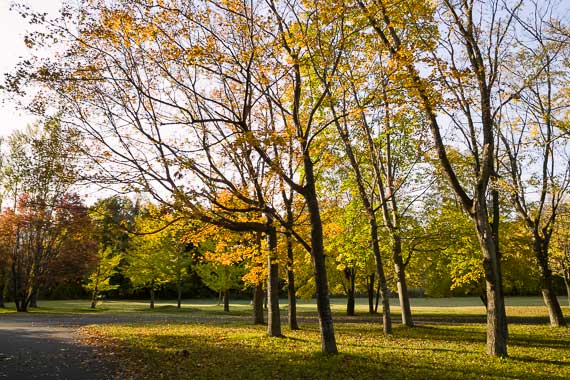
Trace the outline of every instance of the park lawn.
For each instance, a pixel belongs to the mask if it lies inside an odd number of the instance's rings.
[[[215,299],[191,299],[183,301],[182,308],[177,310],[175,300],[157,301],[155,309],[151,311],[147,300],[121,300],[100,302],[96,309],[90,309],[90,300],[41,300],[37,309],[31,308],[30,312],[34,313],[59,314],[90,314],[95,313],[116,315],[137,313],[173,315],[190,313],[194,315],[251,316],[251,306],[249,300],[231,300],[230,313],[224,313],[222,307]],[[485,309],[477,297],[455,297],[451,298],[412,298],[411,303],[414,316],[440,316],[444,317],[463,316],[485,316]],[[547,317],[548,313],[540,297],[506,297],[507,315],[515,317]],[[315,300],[305,301],[299,300],[297,306],[299,315],[317,317]],[[342,298],[331,298],[331,308],[334,314],[343,315],[346,309],[346,300]],[[369,318],[367,300],[363,298],[356,298],[356,314]],[[392,315],[398,316],[400,312],[397,298],[390,299]],[[566,297],[558,297],[566,316],[570,310],[567,304]],[[14,303],[8,303],[6,309],[0,309],[0,313],[15,312]],[[281,299],[281,310],[286,311],[287,299]],[[370,320],[377,319],[375,315]]]
[[[303,324],[300,331],[284,331],[284,338],[271,338],[266,335],[264,326],[256,326],[243,323],[152,323],[88,326],[82,329],[87,342],[100,347],[100,351],[111,355],[123,372],[120,377],[130,379],[382,379],[570,379],[570,329],[554,329],[546,326],[528,325],[510,325],[509,358],[501,359],[488,357],[485,353],[485,327],[481,325],[457,325],[433,324],[407,328],[396,324],[393,336],[384,337],[379,323],[335,323],[340,355],[326,356],[320,353],[318,325],[314,323]]]

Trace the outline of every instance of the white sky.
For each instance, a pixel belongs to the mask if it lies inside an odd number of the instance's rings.
[[[24,35],[29,27],[28,23],[15,12],[9,10],[11,4],[15,2],[14,0],[0,0],[0,81],[3,81],[4,74],[12,71],[15,65],[24,57],[28,54],[27,49],[23,42]],[[8,135],[13,130],[23,128],[34,120],[31,116],[16,110],[7,98],[5,94],[0,94],[0,136]],[[62,0],[19,0],[16,2],[30,5],[35,10],[55,14],[61,5]]]

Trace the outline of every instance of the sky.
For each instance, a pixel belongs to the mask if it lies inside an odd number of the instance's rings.
[[[15,2],[14,0],[0,0],[0,80],[3,80],[5,73],[11,72],[16,64],[29,53],[23,42],[24,35],[29,27],[28,23],[15,12],[9,10],[11,4]],[[21,129],[35,120],[32,116],[15,109],[14,105],[4,94],[0,94],[0,136],[6,136],[16,129]],[[26,4],[32,7],[32,9],[55,14],[61,5],[61,0],[18,0],[17,2]]]

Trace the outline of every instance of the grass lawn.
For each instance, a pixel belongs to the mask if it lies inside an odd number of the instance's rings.
[[[396,327],[393,336],[384,337],[379,323],[336,323],[336,330],[340,355],[328,356],[320,354],[318,326],[314,324],[304,325],[301,331],[284,331],[285,338],[271,338],[266,336],[264,327],[241,324],[173,324],[146,324],[90,326],[84,328],[90,343],[100,346],[104,352],[112,352],[115,360],[120,360],[123,378],[146,379],[548,379],[570,379],[570,331],[566,329],[554,329],[544,326],[512,325],[510,329],[509,359],[488,358],[484,352],[485,331],[483,325],[424,325],[413,328]]]
[[[172,300],[158,301],[154,310],[149,309],[148,301],[143,300],[133,301],[129,300],[113,301],[106,301],[99,303],[96,309],[90,309],[90,300],[68,300],[48,301],[40,300],[38,309],[30,309],[31,313],[96,314],[127,315],[134,313],[156,314],[161,315],[185,315],[186,313],[210,315],[240,315],[247,316],[251,315],[251,306],[249,300],[231,300],[231,313],[224,313],[221,306],[214,299],[192,299],[183,301],[181,310],[176,308],[176,302]],[[454,298],[411,298],[411,304],[415,316],[485,316],[485,310],[478,297],[456,297]],[[547,317],[548,314],[541,297],[506,297],[507,315],[514,317],[530,316],[535,317]],[[314,300],[306,301],[299,300],[297,306],[300,315],[311,316],[316,316],[316,304]],[[346,300],[342,298],[331,298],[331,308],[334,314],[342,316],[346,308]],[[368,309],[367,300],[362,298],[356,298],[356,313],[368,317]],[[398,316],[400,311],[397,297],[390,300],[392,314]],[[570,315],[570,310],[566,297],[559,297],[559,301],[566,315]],[[14,303],[6,303],[7,309],[0,309],[0,313],[6,313],[15,312]],[[287,299],[280,299],[282,310],[286,311]]]
[[[145,301],[105,301],[93,312],[89,307],[89,301],[40,301],[40,309],[32,309],[33,313],[89,314],[133,316],[151,315],[176,317],[153,322],[109,323],[82,327],[87,343],[100,347],[99,351],[118,364],[120,378],[135,379],[435,379],[570,379],[570,328],[554,329],[542,324],[526,324],[546,321],[547,311],[539,297],[516,297],[506,299],[509,319],[518,322],[510,324],[509,359],[496,359],[485,356],[485,326],[481,323],[448,323],[472,319],[484,320],[485,311],[478,298],[428,299],[412,299],[413,315],[423,323],[412,329],[396,324],[393,336],[383,336],[380,315],[368,315],[366,299],[357,300],[357,317],[344,317],[345,299],[332,299],[339,355],[325,356],[320,353],[319,333],[314,302],[300,302],[298,307],[302,331],[290,331],[284,326],[284,338],[271,338],[266,335],[264,326],[250,325],[251,307],[248,301],[233,301],[230,314],[224,313],[215,300],[185,300],[180,311],[172,301],[157,302],[155,310],[150,310]],[[392,310],[396,317],[400,311],[394,298]],[[570,307],[564,306],[564,314],[570,316]],[[13,312],[13,306],[7,309],[0,312]],[[566,298],[560,298],[561,304],[566,305]],[[282,308],[282,316],[286,316],[286,307]]]
[[[284,327],[284,338],[271,338],[265,335],[265,326],[253,326],[247,322],[216,318],[206,323],[172,321],[168,323],[139,323],[90,326],[82,328],[89,343],[98,346],[120,364],[122,378],[145,379],[495,379],[570,379],[570,329],[553,329],[544,325],[510,324],[509,359],[490,358],[485,353],[485,326],[481,324],[423,324],[414,328],[405,328],[396,324],[393,336],[383,337],[379,316],[368,317],[365,300],[357,300],[357,323],[350,322],[350,318],[341,318],[345,307],[343,299],[333,299],[332,308],[337,320],[335,326],[340,355],[325,356],[320,353],[318,324],[306,318],[301,325],[302,331],[290,331]],[[225,315],[215,301],[193,301],[184,302],[182,311],[176,311],[172,302],[158,303],[155,311],[149,312],[145,302],[105,302],[100,313],[149,313],[206,316]],[[434,316],[453,319],[459,316],[481,316],[485,313],[477,298],[456,298],[452,299],[412,299],[414,316]],[[547,313],[539,297],[521,297],[507,299],[509,317],[545,317]],[[232,302],[232,316],[250,316],[252,307],[245,302]],[[300,302],[299,317],[315,317],[315,305],[311,302]],[[51,310],[83,309],[74,303],[65,305],[61,303],[51,304]],[[395,316],[399,311],[397,304],[393,309]],[[569,307],[564,307],[565,315],[570,314]]]

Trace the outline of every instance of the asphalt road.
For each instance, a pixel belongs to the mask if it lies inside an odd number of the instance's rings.
[[[114,370],[111,364],[101,359],[95,348],[87,346],[81,343],[76,329],[82,325],[93,323],[90,318],[74,318],[54,316],[5,314],[0,316],[0,379],[26,380],[31,379],[61,380],[65,379],[74,380],[95,380],[114,379]]]

